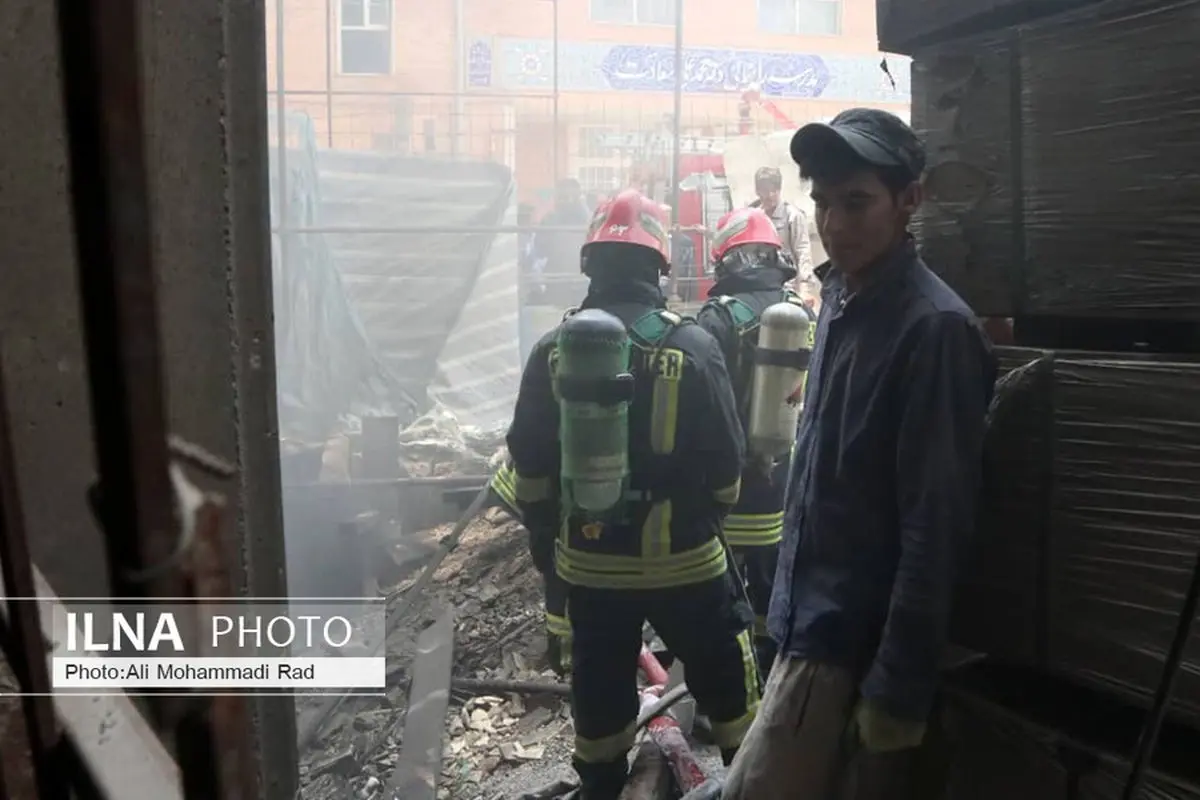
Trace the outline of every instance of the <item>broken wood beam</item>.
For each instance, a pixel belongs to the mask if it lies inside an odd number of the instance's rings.
[[[450,697],[454,629],[453,610],[446,609],[434,624],[425,629],[418,638],[408,707],[405,716],[401,752],[389,782],[389,796],[395,800],[436,800],[438,780],[441,774],[443,739]]]

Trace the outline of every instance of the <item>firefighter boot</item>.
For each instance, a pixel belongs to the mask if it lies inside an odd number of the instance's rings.
[[[618,761],[601,763],[586,763],[575,757],[573,764],[580,780],[579,800],[618,800],[628,776],[628,761],[624,758]]]

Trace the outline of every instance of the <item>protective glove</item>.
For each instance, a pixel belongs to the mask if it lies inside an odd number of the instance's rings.
[[[549,575],[553,569],[554,544],[558,528],[558,510],[557,503],[550,501],[529,504],[522,509],[525,526],[530,534],[530,553],[536,569],[544,576]]]
[[[568,678],[571,670],[571,643],[569,638],[556,634],[547,632],[547,663],[559,678]]]
[[[530,536],[530,552],[533,563],[538,572],[544,577],[552,574],[554,569],[554,544],[555,538],[553,534],[545,529],[530,526],[529,530]]]
[[[850,726],[852,735],[863,748],[870,753],[886,753],[900,751],[917,747],[922,743],[927,727],[926,722],[899,719],[889,714],[871,701],[863,699],[859,701],[852,714]]]

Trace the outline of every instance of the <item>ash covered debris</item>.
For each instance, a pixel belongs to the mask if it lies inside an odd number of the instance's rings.
[[[507,424],[489,429],[461,425],[451,412],[441,407],[436,407],[401,431],[399,436],[401,464],[412,477],[482,474],[491,472],[504,456],[504,440]]]
[[[464,476],[480,476],[490,473],[504,458],[506,425],[485,428],[461,424],[452,411],[436,406],[408,426],[397,431],[393,453],[398,461],[396,473],[389,469],[386,476],[422,478]],[[352,417],[345,420],[345,430],[315,448],[298,442],[283,442],[286,457],[313,451],[319,458],[319,479],[324,482],[347,482],[353,479],[385,476],[368,474],[363,462],[363,418]]]
[[[546,666],[541,579],[530,561],[524,530],[498,509],[490,509],[468,526],[457,548],[446,557],[423,596],[417,597],[388,641],[389,670],[387,698],[349,698],[325,725],[321,737],[301,757],[302,800],[382,799],[400,752],[416,639],[448,605],[455,609],[454,678],[478,681],[477,687],[507,681],[552,685],[558,680]],[[518,795],[523,788],[570,774],[570,746],[573,732],[563,696],[455,689],[446,724],[439,797],[448,800],[485,800]],[[381,587],[400,601],[418,578],[419,570],[394,587]],[[420,535],[434,545],[450,534],[453,525],[447,523]],[[297,698],[300,716],[313,711],[314,699]]]

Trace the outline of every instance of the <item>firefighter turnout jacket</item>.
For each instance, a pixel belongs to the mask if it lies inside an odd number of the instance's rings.
[[[630,491],[625,501],[626,514],[620,522],[585,524],[568,512],[561,515],[554,542],[546,541],[540,525],[529,525],[534,546],[548,556],[552,549],[556,573],[569,584],[600,589],[653,589],[695,584],[722,576],[728,567],[719,535],[723,518],[738,500],[746,443],[719,344],[696,324],[667,310],[658,286],[628,282],[599,289],[594,281],[582,308],[599,308],[619,318],[629,330],[634,393],[629,412]],[[537,342],[524,372],[507,443],[515,471],[513,493],[526,521],[559,519],[557,492],[560,474],[559,409],[552,382],[556,353],[556,329]]]
[[[783,301],[794,303],[808,311],[799,296],[783,288],[784,277],[778,269],[765,268],[757,273],[732,275],[717,282],[709,292],[710,298],[697,315],[698,324],[714,337],[719,344],[731,378],[740,419],[744,427],[748,423],[754,349],[757,344],[761,315],[766,308]],[[768,474],[748,462],[742,477],[739,501],[725,520],[724,532],[729,544],[734,548],[776,545],[782,538],[786,479],[780,479],[780,469]]]

